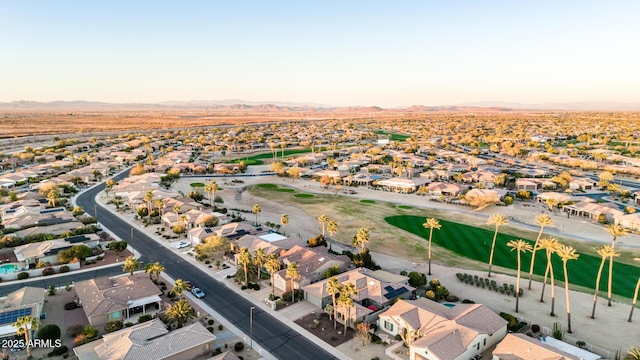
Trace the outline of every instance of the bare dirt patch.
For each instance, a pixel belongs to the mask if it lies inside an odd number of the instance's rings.
[[[325,342],[335,347],[352,339],[354,335],[354,330],[351,328],[347,328],[347,332],[345,337],[343,324],[338,323],[336,329],[333,328],[333,321],[329,319],[329,315],[322,313],[324,314],[310,314],[296,321],[295,322]]]

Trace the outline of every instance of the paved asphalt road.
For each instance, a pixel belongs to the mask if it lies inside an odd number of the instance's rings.
[[[130,238],[131,226],[115,215],[105,210],[98,209],[99,224],[108,229],[118,237],[125,239],[142,255],[140,261],[145,263],[159,261],[165,266],[165,272],[175,279],[181,278],[190,281],[198,286],[207,294],[202,300],[247,334],[250,332],[250,324],[249,315],[252,304],[244,298],[211,277],[170,250],[161,245],[138,230],[134,229],[133,242]],[[253,339],[278,359],[335,359],[335,357],[284,324],[268,313],[256,308],[253,313]],[[95,203],[95,196],[104,188],[103,184],[88,190],[77,198],[77,204],[92,214]],[[66,279],[78,280],[116,273],[121,273],[120,268],[116,267],[103,271],[83,273]],[[58,279],[51,279],[66,284],[67,280],[62,276]],[[120,174],[116,179],[123,178],[127,174]],[[5,287],[3,291],[12,291]]]

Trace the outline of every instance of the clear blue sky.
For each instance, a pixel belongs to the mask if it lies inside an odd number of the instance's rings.
[[[76,100],[119,102],[153,102],[169,100],[212,100],[231,99],[309,102],[332,105],[394,106],[455,104],[479,101],[501,101],[531,103],[583,101],[640,102],[640,1],[424,1],[57,1],[1,0],[0,7],[0,101],[29,100],[41,101]]]

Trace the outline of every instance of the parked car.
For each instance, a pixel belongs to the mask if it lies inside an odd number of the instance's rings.
[[[189,247],[189,242],[185,241],[181,241],[174,246],[178,249]]]
[[[205,294],[200,288],[196,287],[194,287],[191,291],[193,295],[194,295],[198,298],[201,298],[205,296]]]

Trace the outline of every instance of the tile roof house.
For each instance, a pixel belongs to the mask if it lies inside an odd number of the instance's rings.
[[[0,300],[0,338],[3,338],[15,335],[18,330],[13,326],[18,316],[24,316],[29,315],[37,319],[39,319],[44,307],[45,298],[45,294],[42,288],[27,286],[10,293],[2,300]]]
[[[579,360],[582,358],[561,351],[532,337],[522,334],[507,334],[505,338],[496,346],[492,353],[494,360],[538,360],[542,359],[549,360]]]
[[[320,247],[308,248],[297,245],[282,253],[279,258],[283,263],[282,270],[274,274],[274,284],[277,289],[285,292],[291,290],[291,281],[286,276],[287,266],[291,263],[297,263],[300,279],[293,281],[293,288],[299,289],[308,284],[324,278],[324,272],[334,266],[338,266],[342,272],[350,264],[350,259],[344,255],[337,255],[329,253],[328,249],[324,247]]]
[[[145,273],[135,273],[133,276],[129,274],[112,278],[103,277],[76,282],[75,287],[77,295],[82,304],[82,308],[89,321],[90,326],[102,325],[111,320],[125,320],[140,309],[144,315],[149,305],[155,305],[159,308],[163,302],[159,296],[162,292]]]
[[[408,285],[408,277],[389,273],[381,270],[374,271],[364,268],[358,268],[335,276],[341,284],[350,283],[354,284],[357,291],[357,295],[352,295],[356,311],[351,310],[351,324],[354,321],[363,320],[362,317],[380,309],[390,306],[393,301],[398,298],[408,299],[414,295],[415,289]],[[305,299],[312,304],[322,309],[328,304],[332,304],[332,299],[331,295],[327,290],[327,284],[329,280],[326,279],[315,283],[307,285],[303,287]],[[339,320],[343,320],[345,314],[340,314]],[[337,311],[341,312],[341,308]]]
[[[74,348],[74,352],[79,360],[184,360],[202,358],[212,352],[212,342],[216,337],[212,334],[200,323],[195,323],[170,332],[158,318],[153,320],[132,326],[112,333],[104,334],[101,340],[94,341]]]
[[[615,217],[615,224],[627,229],[636,230],[640,230],[640,214],[636,213],[630,213],[632,214],[621,215]]]
[[[504,338],[507,332],[507,321],[485,306],[480,304],[457,304],[453,309],[425,298],[411,301],[399,300],[390,309],[379,315],[378,328],[394,336],[400,334],[409,345],[410,351],[410,359],[466,360],[480,354]]]

